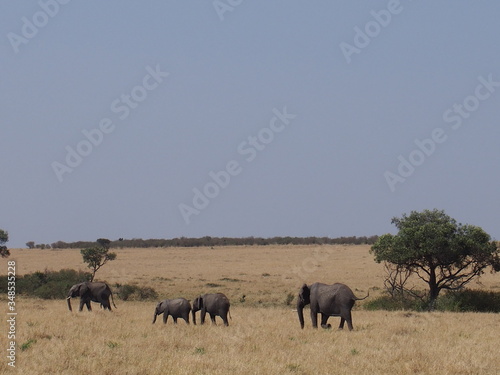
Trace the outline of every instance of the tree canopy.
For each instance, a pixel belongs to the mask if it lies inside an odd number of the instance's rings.
[[[429,307],[432,309],[440,291],[444,289],[453,290],[461,288],[474,278],[482,274],[487,267],[492,267],[493,271],[500,271],[500,252],[497,245],[483,229],[477,226],[458,223],[443,211],[434,209],[420,212],[412,211],[409,216],[405,214],[400,218],[394,217],[391,222],[399,229],[397,235],[387,234],[380,236],[371,249],[377,262],[388,262],[417,275],[421,279],[429,285]]]
[[[101,267],[109,261],[113,261],[116,257],[116,253],[109,253],[109,248],[104,247],[100,246],[93,246],[95,247],[85,248],[80,251],[82,255],[84,263],[86,263],[89,268],[93,270],[90,282],[94,280],[95,274]]]
[[[8,242],[8,232],[1,229],[0,230],[0,256],[4,258],[4,257],[8,257],[10,254],[10,252],[4,244],[7,242]]]

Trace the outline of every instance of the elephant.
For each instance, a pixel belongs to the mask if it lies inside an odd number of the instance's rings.
[[[152,323],[154,324],[156,320],[157,316],[163,313],[163,323],[166,323],[169,315],[173,316],[174,324],[177,324],[177,319],[181,318],[185,320],[188,325],[189,323],[189,315],[191,310],[191,306],[189,301],[183,298],[178,298],[176,299],[167,299],[159,302],[156,306]]]
[[[82,283],[73,285],[70,289],[68,293],[67,300],[68,307],[71,312],[72,310],[71,303],[70,299],[76,297],[80,297],[80,302],[79,311],[83,311],[83,306],[86,304],[88,311],[92,311],[90,302],[92,301],[100,303],[102,308],[111,310],[112,312],[109,298],[110,296],[114,306],[116,308],[113,297],[112,292],[110,288],[106,283],[100,282],[84,282]]]
[[[319,283],[315,283],[309,286],[305,283],[301,288],[298,296],[297,305],[297,309],[300,325],[303,330],[304,324],[303,307],[309,304],[311,305],[310,309],[312,324],[313,328],[317,328],[317,314],[321,312],[321,327],[327,329],[332,327],[326,322],[330,316],[341,316],[339,329],[343,329],[346,320],[350,331],[353,329],[351,313],[351,310],[356,300],[362,300],[368,297],[369,293],[365,298],[357,298],[349,287],[345,284],[337,283],[330,285]]]
[[[231,320],[232,318],[229,311],[230,307],[230,303],[228,298],[222,293],[217,293],[213,294],[207,294],[201,295],[194,300],[193,305],[192,312],[193,322],[196,326],[196,318],[195,313],[201,309],[201,324],[204,324],[205,320],[205,314],[208,312],[210,315],[211,320],[213,324],[216,324],[215,319],[216,316],[220,316],[223,321],[225,326],[228,326],[228,313]]]

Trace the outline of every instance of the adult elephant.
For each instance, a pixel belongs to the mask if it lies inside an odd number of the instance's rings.
[[[191,306],[189,301],[183,298],[178,298],[176,299],[167,299],[159,302],[155,308],[154,317],[152,323],[154,324],[158,315],[163,314],[163,323],[166,323],[169,315],[173,316],[174,324],[177,324],[177,319],[181,318],[185,320],[188,325],[189,323],[189,314],[191,310]]]
[[[216,325],[215,318],[217,316],[221,317],[223,321],[225,326],[228,326],[228,313],[231,318],[229,310],[230,308],[230,303],[228,298],[222,293],[217,293],[213,294],[205,294],[198,297],[194,300],[193,305],[192,312],[193,322],[196,326],[196,318],[195,313],[201,309],[201,324],[204,324],[205,318],[206,313],[209,313],[212,323]]]
[[[69,310],[72,311],[71,302],[71,298],[80,297],[80,302],[79,311],[82,311],[84,305],[88,306],[87,307],[88,311],[92,311],[90,301],[100,303],[102,308],[111,310],[112,312],[109,297],[111,296],[112,301],[115,308],[116,308],[110,287],[106,283],[100,282],[83,282],[85,283],[76,284],[71,287],[68,293],[67,300]]]
[[[304,323],[303,308],[310,303],[310,309],[312,324],[313,328],[317,328],[317,314],[321,313],[321,327],[326,329],[332,326],[326,322],[330,316],[341,316],[339,329],[343,329],[346,320],[350,331],[353,329],[351,313],[352,308],[356,300],[362,300],[368,297],[369,293],[365,298],[357,298],[349,287],[345,284],[337,283],[330,285],[319,283],[315,283],[309,286],[305,283],[301,288],[298,296],[297,305],[297,310],[300,324],[302,329],[304,328]]]

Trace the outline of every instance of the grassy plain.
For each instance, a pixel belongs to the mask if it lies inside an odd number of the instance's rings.
[[[201,293],[220,291],[225,293],[232,301],[230,326],[189,326],[182,321],[175,327],[170,319],[165,327],[159,319],[155,325],[151,324],[155,303],[114,300],[119,308],[112,312],[102,311],[94,304],[94,312],[68,312],[65,301],[49,301],[21,298],[17,299],[17,370],[9,369],[5,355],[0,361],[0,373],[47,374],[360,374],[498,374],[500,367],[498,348],[500,344],[500,315],[471,313],[432,313],[365,311],[360,301],[353,312],[354,331],[313,330],[307,315],[305,329],[301,330],[293,307],[298,289],[303,282],[345,282],[359,296],[377,296],[383,285],[384,268],[374,262],[368,246],[254,246],[248,247],[138,249],[117,249],[118,258],[98,271],[97,278],[112,285],[116,283],[134,283],[155,288],[162,298],[183,297],[192,299]],[[12,250],[10,260],[16,260],[17,274],[66,268],[85,269],[79,250]],[[499,275],[484,274],[480,284],[474,283],[472,287],[493,290],[500,288]],[[0,327],[2,349],[5,354],[7,330],[6,319],[2,317]],[[338,318],[329,318],[333,326],[338,325]],[[7,301],[0,301],[4,312],[7,308]]]

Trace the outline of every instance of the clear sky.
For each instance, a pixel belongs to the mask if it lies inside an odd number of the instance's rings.
[[[9,247],[24,247],[26,242],[46,243],[104,238],[160,238],[212,236],[361,236],[395,232],[390,218],[415,210],[440,208],[460,222],[478,225],[500,240],[500,23],[500,1],[312,1],[282,0],[127,1],[7,0],[0,4],[0,228],[9,231]]]

